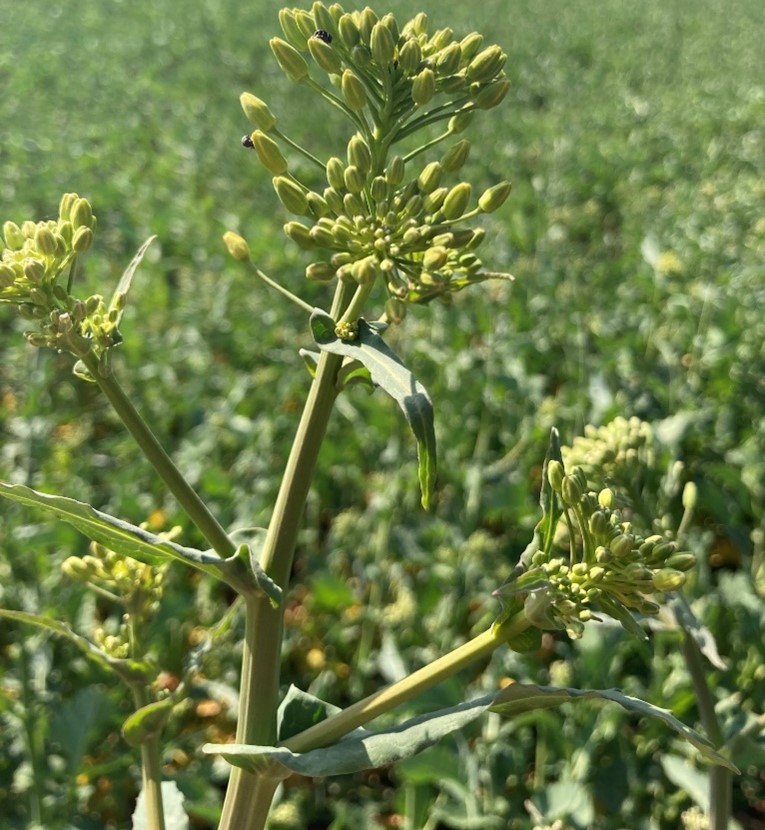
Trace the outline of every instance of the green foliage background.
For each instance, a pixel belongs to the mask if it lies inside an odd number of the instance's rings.
[[[306,519],[288,613],[285,679],[342,706],[449,648],[484,626],[497,610],[489,594],[503,579],[536,524],[539,468],[552,424],[568,444],[585,424],[633,414],[657,424],[668,454],[701,489],[693,539],[702,563],[689,594],[728,662],[728,670],[710,670],[731,734],[764,705],[763,508],[765,500],[765,112],[765,9],[757,0],[660,2],[487,0],[479,4],[392,0],[385,7],[403,21],[417,9],[461,35],[476,29],[505,48],[513,90],[503,106],[486,115],[468,165],[478,188],[509,177],[515,193],[493,220],[484,260],[517,276],[514,285],[480,285],[449,308],[415,309],[390,340],[429,390],[436,404],[441,457],[439,502],[432,517],[419,512],[414,448],[394,404],[359,391],[344,397],[332,425]],[[108,296],[137,246],[152,232],[160,238],[135,280],[118,374],[147,418],[226,526],[265,525],[309,379],[296,352],[310,341],[304,316],[241,271],[226,255],[220,235],[231,228],[246,235],[259,266],[320,305],[323,289],[304,283],[304,257],[287,242],[269,176],[238,143],[247,126],[236,99],[244,89],[266,98],[288,133],[325,156],[346,144],[339,123],[283,78],[267,48],[280,4],[203,0],[4,4],[0,37],[0,209],[2,220],[53,217],[61,193],[72,189],[91,199],[100,224],[86,270],[89,287]],[[476,731],[392,770],[317,785],[288,781],[279,827],[389,826],[404,812],[416,827],[531,827],[523,799],[574,827],[620,828],[678,827],[678,812],[702,800],[695,759],[661,730],[609,710],[582,706]],[[124,827],[133,805],[137,760],[118,735],[128,708],[118,689],[64,644],[4,623],[0,628],[0,810],[8,827],[25,827],[38,811],[45,827]],[[96,390],[72,377],[68,359],[29,351],[20,337],[22,322],[4,314],[0,350],[0,478],[81,499],[132,521],[183,522]],[[592,687],[616,686],[666,706],[694,726],[694,702],[673,635],[658,632],[649,651],[603,625],[575,645],[550,637],[536,655],[497,654],[488,668],[440,688],[418,706],[447,705],[506,676]],[[3,503],[0,525],[0,605],[54,614],[83,630],[118,622],[111,609],[60,577],[60,562],[87,544],[73,532]],[[215,816],[222,773],[195,749],[232,733],[231,711],[210,706],[236,689],[236,635],[205,664],[209,681],[169,727],[166,759],[201,829]],[[175,567],[166,601],[154,622],[155,653],[172,674],[200,624],[216,621],[230,598]],[[742,827],[763,827],[765,752],[754,740],[741,743],[734,803]]]

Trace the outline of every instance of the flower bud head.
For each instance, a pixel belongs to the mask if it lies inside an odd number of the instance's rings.
[[[299,83],[305,80],[309,74],[308,64],[295,47],[280,38],[274,37],[269,42],[272,51],[280,67],[292,82]]]
[[[434,33],[430,40],[430,44],[434,51],[438,51],[443,49],[449,45],[453,41],[454,33],[452,29],[448,27],[441,29]]]
[[[316,0],[312,5],[311,9],[311,13],[315,24],[318,29],[326,31],[333,37],[338,34],[336,22],[330,11],[320,0]]]
[[[83,198],[78,198],[73,204],[71,210],[71,217],[70,219],[73,229],[77,229],[81,227],[93,228],[94,219],[91,206],[88,200]]]
[[[267,133],[275,126],[276,119],[267,104],[259,98],[252,94],[245,92],[240,97],[240,102],[245,115],[249,122],[257,129]]]
[[[570,474],[564,476],[561,486],[561,497],[564,503],[569,506],[573,506],[577,504],[583,495],[583,489],[577,476]]]
[[[399,51],[399,66],[404,76],[409,77],[415,75],[419,70],[422,59],[422,50],[418,41],[414,39],[409,39],[403,45]]]
[[[462,55],[462,59],[466,61],[471,61],[479,51],[483,43],[484,37],[475,31],[463,38],[460,44]]]
[[[462,132],[469,126],[473,119],[473,111],[463,111],[458,113],[449,120],[448,125],[448,131],[453,134],[457,134]]]
[[[359,43],[360,37],[359,29],[354,20],[352,14],[346,14],[341,16],[338,22],[338,32],[343,44],[347,49],[351,49]]]
[[[373,59],[380,67],[388,67],[392,62],[394,57],[396,44],[390,28],[384,21],[379,21],[372,27],[370,38],[370,48]]]
[[[428,30],[428,18],[427,14],[423,12],[419,12],[411,21],[409,25],[412,31],[416,35],[426,35]]]
[[[260,130],[255,130],[251,136],[252,145],[256,151],[260,161],[268,171],[277,176],[284,174],[288,168],[288,163],[282,154],[280,148],[274,140]]]
[[[509,196],[512,189],[511,183],[504,181],[487,189],[481,196],[478,201],[479,207],[484,213],[492,213],[502,206]]]
[[[360,169],[354,165],[349,165],[344,172],[344,179],[345,189],[351,194],[358,194],[362,192],[366,182],[366,178]]]
[[[682,505],[685,510],[693,510],[696,504],[698,495],[698,488],[694,481],[687,481],[684,487],[682,495]]]
[[[223,236],[223,240],[229,252],[233,258],[239,261],[248,261],[250,258],[250,253],[248,245],[246,241],[242,236],[232,231],[227,231]]]
[[[345,167],[341,159],[332,156],[328,161],[326,167],[326,177],[329,185],[336,190],[341,190],[345,189],[344,174]]]
[[[23,272],[28,281],[36,285],[42,284],[45,274],[45,266],[39,259],[26,258],[23,263]]]
[[[6,247],[12,250],[18,250],[24,245],[25,238],[21,230],[17,224],[11,221],[6,221],[3,226],[3,234]]]
[[[304,40],[304,44],[314,33],[316,29],[316,24],[311,14],[304,10],[300,9],[295,9],[295,20]]]
[[[665,561],[665,566],[674,569],[681,571],[687,571],[695,567],[697,560],[694,554],[686,551],[682,551],[670,555]]]
[[[47,226],[39,225],[36,230],[34,241],[35,247],[42,255],[51,256],[56,253],[57,247],[56,240],[52,232]]]
[[[10,266],[5,263],[0,263],[0,289],[6,288],[12,286],[16,280],[16,276],[14,270]]]
[[[619,559],[623,559],[629,556],[632,552],[634,543],[634,539],[629,534],[620,534],[610,541],[609,546],[613,554]]]
[[[466,71],[466,77],[471,82],[486,83],[492,80],[500,72],[506,61],[506,56],[498,45],[492,45],[481,51],[469,64]]]
[[[557,493],[561,492],[562,483],[565,475],[563,466],[557,459],[551,459],[547,465],[547,478],[549,483],[553,490]]]
[[[92,245],[94,237],[91,227],[81,226],[74,231],[71,245],[73,250],[77,253],[84,253],[88,251]]]
[[[361,285],[366,285],[370,284],[376,279],[378,272],[378,263],[375,257],[370,255],[353,263],[351,271],[354,280]]]
[[[426,194],[430,193],[438,187],[442,172],[442,168],[439,162],[435,161],[427,164],[420,173],[417,179],[417,185],[421,193]]]
[[[393,187],[400,185],[404,178],[405,172],[405,164],[404,159],[400,156],[395,156],[391,158],[385,171],[385,177],[389,184]]]
[[[367,104],[367,97],[365,87],[359,77],[351,69],[347,69],[342,73],[341,84],[341,90],[344,101],[351,111],[356,112],[361,112]]]
[[[342,71],[342,62],[340,57],[333,47],[317,36],[312,36],[308,41],[308,48],[313,58],[319,67],[329,74],[334,74],[339,75]]]
[[[385,201],[388,197],[388,182],[384,176],[376,176],[371,183],[371,195],[376,204],[379,204]]]
[[[283,176],[278,176],[273,179],[273,185],[279,199],[287,210],[292,213],[299,215],[303,215],[307,213],[308,209],[308,203],[305,195],[301,187],[295,181]]]
[[[676,590],[683,586],[686,580],[686,576],[684,572],[666,567],[661,569],[653,574],[653,584],[657,591],[668,592]]]
[[[343,205],[342,196],[339,191],[331,187],[326,187],[323,192],[323,197],[332,213],[337,214],[341,214],[343,211]]]
[[[378,18],[374,11],[369,7],[367,6],[360,12],[359,21],[359,30],[361,39],[365,44],[369,45],[371,41],[371,36],[374,26],[378,23]]]
[[[414,103],[420,106],[426,105],[433,97],[435,93],[435,75],[432,69],[426,67],[413,80],[411,93]]]
[[[434,213],[439,210],[442,206],[446,197],[449,192],[449,188],[445,186],[441,186],[432,191],[425,196],[423,202],[423,206],[426,213]]]
[[[59,205],[59,216],[60,220],[66,221],[70,219],[71,215],[71,209],[75,201],[80,197],[75,193],[66,193],[62,195]]]
[[[452,75],[458,71],[462,57],[460,44],[452,42],[442,50],[438,55],[435,62],[437,73],[442,77],[448,76]]]
[[[369,66],[372,62],[372,55],[369,47],[359,42],[351,51],[351,62],[354,67],[363,69]]]
[[[454,186],[448,193],[445,198],[441,210],[446,220],[455,220],[460,218],[465,212],[469,203],[472,193],[472,186],[467,182],[461,182]]]
[[[441,164],[444,170],[448,172],[457,172],[466,162],[470,152],[471,144],[469,140],[463,139],[456,143],[445,152],[441,160]]]
[[[368,173],[372,165],[372,158],[369,146],[360,134],[356,133],[349,141],[347,150],[348,164],[355,167],[364,174]]]
[[[305,250],[310,250],[315,248],[316,246],[310,234],[309,228],[299,222],[291,221],[284,225],[284,233],[301,248]]]
[[[337,269],[330,263],[326,262],[315,262],[307,266],[306,271],[306,278],[312,281],[326,282],[334,278]]]
[[[478,108],[482,110],[487,110],[499,105],[506,96],[510,88],[510,82],[505,79],[498,79],[480,88],[474,98],[475,103]]]
[[[425,251],[423,258],[423,268],[427,271],[437,271],[447,263],[448,253],[444,247],[439,246],[435,246]]]
[[[307,48],[305,36],[297,23],[295,12],[293,9],[284,8],[279,11],[278,16],[279,22],[286,39],[296,49],[304,50]]]
[[[599,510],[591,514],[588,521],[589,530],[592,535],[599,538],[606,537],[611,529],[611,526],[606,515],[603,511]]]

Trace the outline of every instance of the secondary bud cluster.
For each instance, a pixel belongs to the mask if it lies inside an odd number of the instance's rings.
[[[95,347],[102,350],[116,342],[115,325],[118,311],[106,309],[102,297],[95,295],[81,301],[70,295],[64,280],[77,255],[85,253],[91,247],[96,221],[89,202],[74,193],[67,193],[61,199],[58,219],[38,222],[26,221],[20,225],[8,220],[3,226],[4,246],[0,263],[0,302],[15,305],[22,318],[36,323],[36,328],[24,334],[32,345],[70,352],[81,357]]]
[[[585,623],[602,612],[625,623],[631,614],[656,615],[660,608],[661,594],[679,589],[686,581],[686,572],[695,566],[694,554],[680,549],[671,532],[651,533],[641,529],[652,524],[650,520],[633,523],[630,496],[615,485],[592,487],[591,482],[599,472],[598,468],[566,467],[559,460],[550,459],[546,467],[547,480],[559,509],[555,514],[548,503],[548,516],[559,515],[553,544],[533,546],[509,581],[496,592],[500,596],[523,596],[526,615],[533,624],[546,629],[565,628],[572,637],[580,636]],[[601,456],[607,470],[619,455]],[[636,423],[631,423],[632,435],[645,435]],[[558,543],[566,544],[569,552],[563,556]],[[563,450],[564,458],[574,453],[570,450]]]
[[[464,227],[464,221],[498,210],[510,193],[510,184],[504,181],[476,195],[470,183],[453,179],[467,160],[471,144],[466,138],[455,139],[439,159],[416,165],[413,160],[425,150],[466,130],[475,112],[497,106],[510,88],[504,75],[505,53],[496,45],[485,46],[478,32],[458,40],[451,29],[429,30],[427,15],[420,13],[401,27],[391,13],[379,18],[370,8],[348,13],[337,3],[327,6],[317,1],[308,10],[284,9],[278,14],[284,37],[271,39],[270,46],[281,68],[293,82],[304,83],[346,114],[354,129],[342,154],[322,163],[279,132],[278,121],[266,103],[251,93],[241,95],[242,107],[254,131],[243,139],[244,145],[255,150],[261,163],[273,176],[273,187],[284,208],[302,219],[285,224],[285,233],[303,249],[325,252],[307,267],[306,276],[313,280],[342,280],[365,284],[381,279],[393,299],[423,303],[438,297],[448,300],[453,292],[491,277],[508,276],[485,271],[475,251],[485,235],[483,230]],[[320,184],[302,182],[291,172],[286,147],[322,166]],[[395,153],[396,144],[440,121],[447,122],[444,133],[405,155]],[[328,76],[329,89],[316,82],[311,74],[316,68]]]

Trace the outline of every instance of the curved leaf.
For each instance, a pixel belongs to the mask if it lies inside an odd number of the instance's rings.
[[[428,393],[385,342],[376,330],[361,318],[358,322],[358,333],[354,340],[341,340],[335,333],[335,321],[325,312],[316,308],[309,319],[315,341],[321,350],[356,360],[368,370],[372,381],[392,397],[403,411],[417,442],[418,468],[422,504],[425,509],[429,508],[436,475],[436,444],[433,407]]]

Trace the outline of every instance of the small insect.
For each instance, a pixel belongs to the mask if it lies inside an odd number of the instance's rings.
[[[242,137],[241,142],[242,146],[249,149],[254,148],[254,144],[250,134],[247,134]]]
[[[328,44],[332,43],[332,37],[327,30],[319,29],[314,32],[313,37],[317,38]]]

